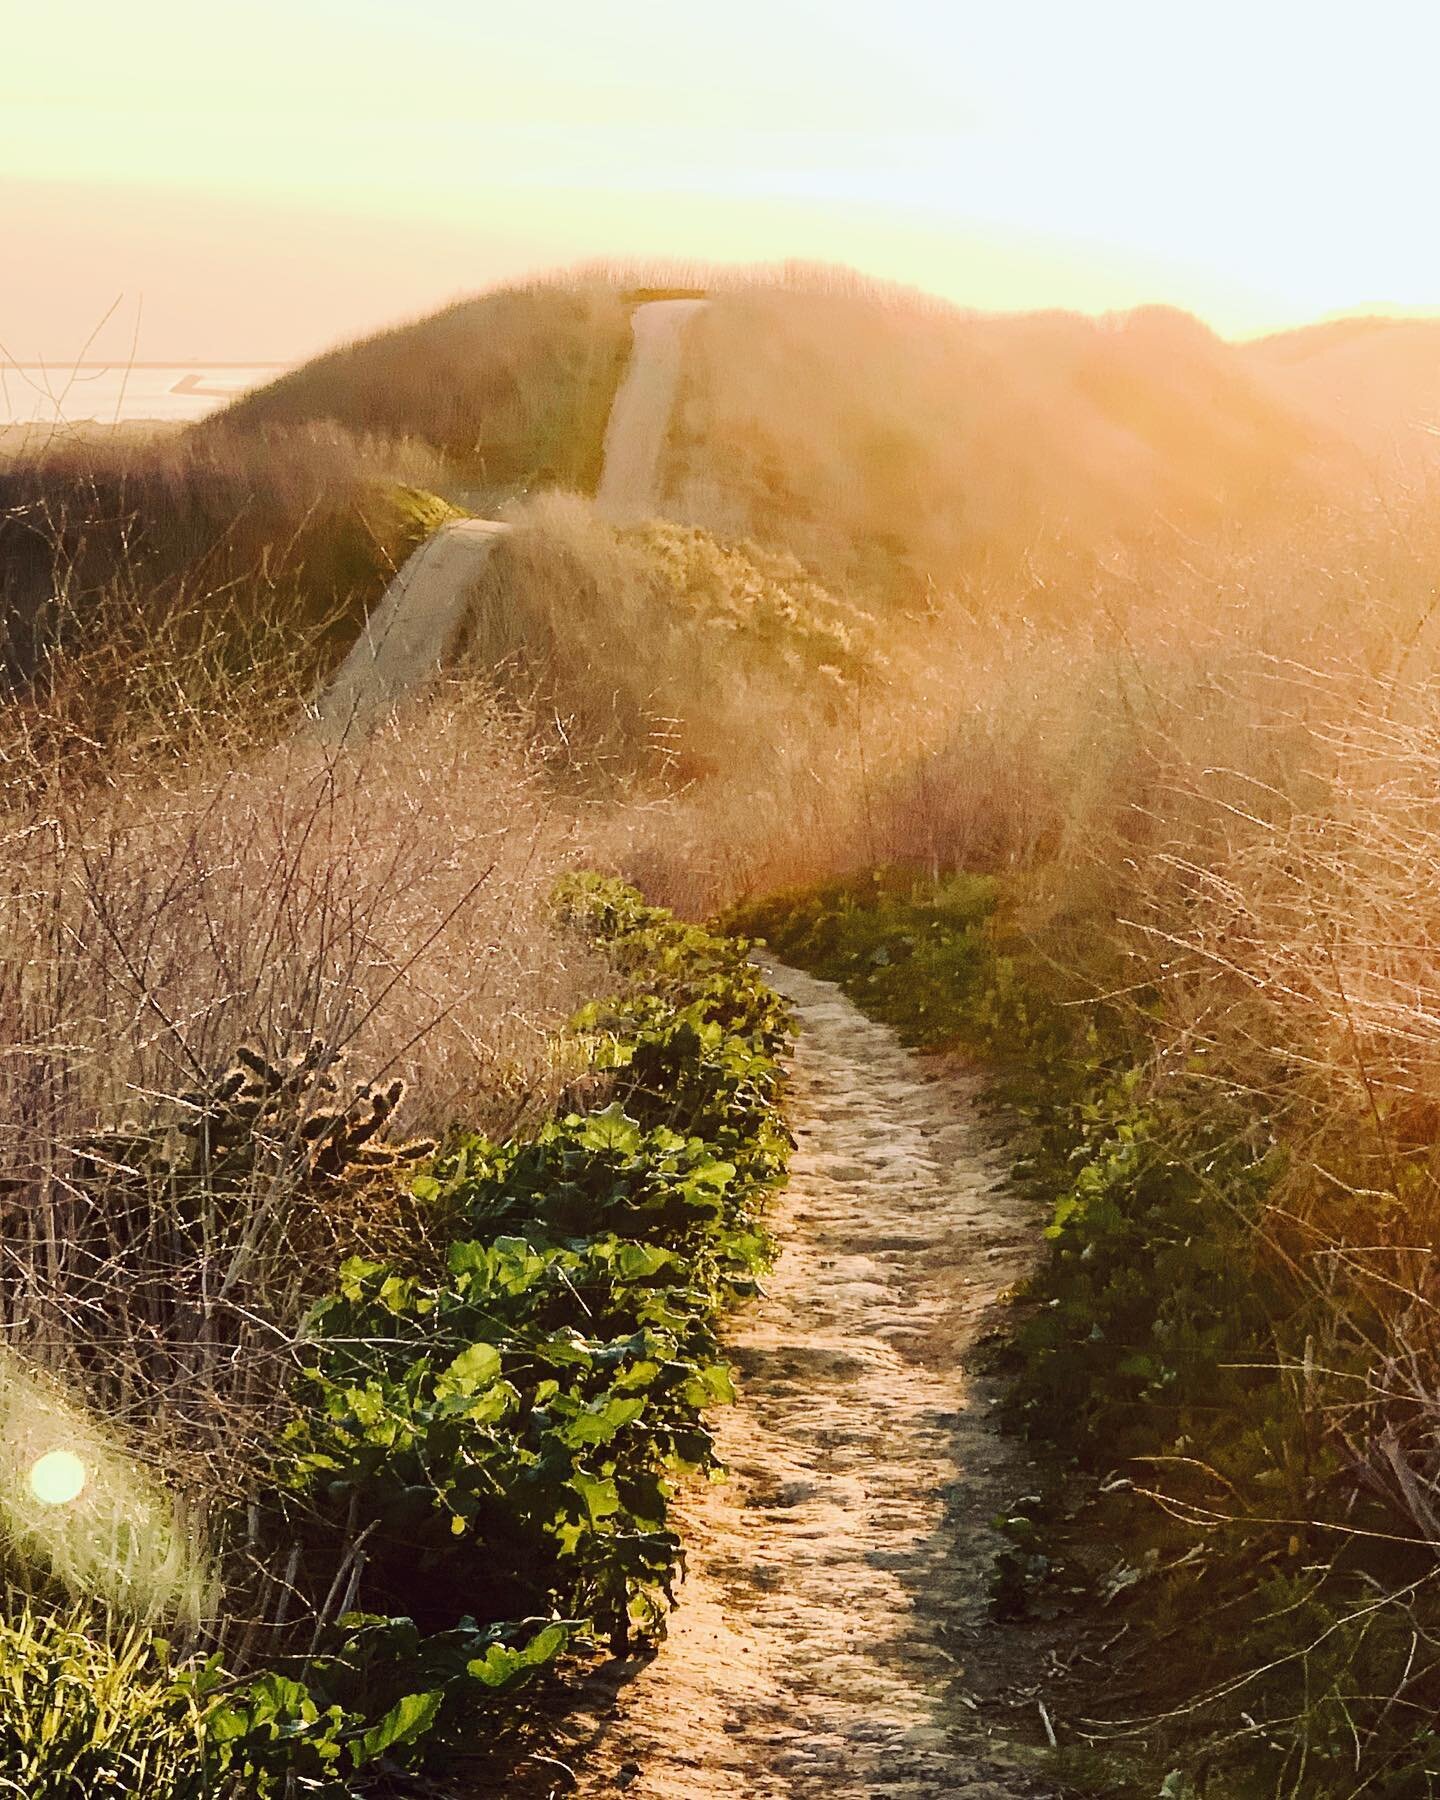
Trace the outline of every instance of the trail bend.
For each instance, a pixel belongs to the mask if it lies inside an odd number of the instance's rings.
[[[364,737],[387,713],[434,681],[460,634],[480,575],[500,538],[511,528],[503,521],[465,519],[439,528],[400,568],[337,671],[311,704],[311,730],[325,741],[344,743]],[[704,300],[657,300],[637,306],[632,316],[633,349],[611,410],[595,504],[602,515],[618,523],[650,515],[659,505],[661,464],[680,377],[685,329]]]
[[[968,1099],[830,984],[778,966],[770,975],[794,1003],[800,1024],[790,1113],[799,1139],[790,1184],[773,1213],[780,1256],[764,1298],[732,1320],[728,1347],[742,1377],[741,1404],[717,1416],[719,1447],[731,1480],[687,1497],[680,1511],[688,1570],[667,1644],[649,1665],[614,1667],[593,1679],[565,1726],[580,1795],[599,1800],[983,1800],[1038,1800],[1046,1791],[983,1725],[970,1693],[995,1648],[986,1613],[996,1539],[987,1522],[1026,1486],[1020,1449],[1000,1435],[967,1363],[999,1297],[1027,1268],[1035,1227]],[[341,743],[360,735],[434,679],[462,626],[478,576],[508,526],[469,519],[439,530],[405,563],[312,711],[312,728]],[[632,356],[612,410],[596,507],[616,523],[657,510],[663,452],[680,379],[685,331],[702,301],[667,300],[636,308]]]
[[[763,1299],[735,1316],[727,1345],[741,1375],[740,1404],[715,1417],[728,1482],[689,1497],[682,1523],[688,1570],[666,1645],[634,1679],[596,1678],[588,1709],[573,1724],[577,1794],[600,1800],[622,1793],[644,1800],[1016,1800],[1048,1792],[984,1726],[971,1690],[998,1686],[987,1599],[997,1537],[987,1522],[1024,1490],[1028,1472],[1021,1449],[1001,1435],[968,1362],[1000,1294],[1025,1272],[1035,1231],[1028,1205],[1007,1181],[1003,1157],[980,1129],[971,1096],[937,1077],[883,1025],[865,1018],[833,984],[776,967],[769,975],[793,1002],[800,1023],[791,1108],[799,1146],[773,1222],[781,1253]]]

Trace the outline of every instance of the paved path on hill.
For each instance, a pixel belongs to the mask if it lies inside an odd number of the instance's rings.
[[[678,391],[685,334],[696,312],[707,303],[699,299],[674,299],[652,302],[637,308],[633,316],[634,349],[611,412],[605,441],[603,467],[596,494],[597,509],[612,522],[623,523],[654,516],[660,510],[663,454]]]
[[[968,1692],[1007,1684],[999,1633],[986,1620],[996,1538],[987,1521],[1026,1489],[1024,1454],[1001,1435],[966,1363],[1000,1293],[1025,1270],[1036,1234],[1028,1206],[1006,1182],[1003,1158],[978,1127],[973,1098],[856,1009],[834,985],[780,968],[772,976],[795,1004],[800,1022],[792,1111],[799,1141],[790,1184],[772,1219],[782,1252],[763,1299],[734,1318],[728,1344],[742,1377],[740,1405],[715,1417],[730,1482],[691,1496],[682,1508],[688,1572],[665,1647],[622,1687],[615,1665],[594,1679],[565,1757],[584,1797],[648,1800],[1013,1800],[1046,1792],[987,1732]]]
[[[325,738],[342,743],[363,735],[405,699],[433,680],[460,633],[479,576],[508,524],[466,519],[441,528],[417,549],[398,572],[338,671],[312,705],[314,728]],[[637,306],[632,317],[633,351],[611,411],[596,504],[604,516],[616,521],[646,517],[658,506],[660,466],[679,380],[684,328],[703,300],[666,300]]]
[[[510,528],[496,521],[462,520],[439,529],[407,559],[368,618],[359,637],[315,705],[316,725],[323,736],[339,741],[362,736],[401,701],[434,678],[461,629],[472,592],[497,542]]]

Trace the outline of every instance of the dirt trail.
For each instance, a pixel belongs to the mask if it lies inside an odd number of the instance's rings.
[[[691,1499],[682,1522],[689,1570],[667,1644],[617,1695],[613,1671],[574,1726],[579,1794],[653,1800],[797,1800],[801,1797],[885,1796],[889,1800],[1004,1800],[1044,1792],[988,1733],[967,1700],[972,1688],[997,1688],[986,1599],[996,1539],[986,1521],[1025,1489],[1022,1453],[997,1433],[983,1395],[963,1366],[998,1295],[1024,1271],[1035,1227],[962,1092],[937,1078],[885,1027],[867,1019],[832,985],[789,970],[772,971],[800,1015],[793,1112],[799,1141],[791,1182],[773,1218],[782,1253],[762,1301],[736,1318],[729,1342],[742,1376],[741,1403],[716,1421],[730,1480]]]
[[[659,510],[661,463],[679,384],[685,331],[695,313],[707,303],[699,298],[650,302],[637,308],[632,319],[633,353],[611,411],[605,442],[603,469],[596,493],[596,508],[611,522],[623,523],[652,516]]]
[[[510,528],[503,522],[474,519],[441,527],[404,563],[334,677],[311,707],[314,728],[325,739],[342,742],[362,736],[383,716],[434,678],[460,632],[475,584],[498,539]],[[660,466],[679,380],[684,326],[703,300],[681,300],[644,303],[632,315],[633,353],[612,408],[595,505],[605,517],[618,521],[646,516],[658,505]]]

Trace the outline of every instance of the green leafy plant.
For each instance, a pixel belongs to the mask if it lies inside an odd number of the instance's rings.
[[[408,1267],[352,1257],[311,1317],[297,1411],[281,1443],[282,1510],[312,1569],[341,1575],[362,1542],[368,1650],[327,1652],[315,1699],[367,1717],[437,1695],[388,1751],[403,1754],[477,1701],[518,1684],[574,1643],[600,1639],[619,1654],[662,1633],[681,1548],[669,1516],[676,1483],[716,1461],[704,1412],[735,1397],[716,1332],[722,1307],[753,1289],[769,1252],[762,1216],[765,1197],[783,1177],[789,1141],[778,1111],[788,1015],[749,961],[745,944],[678,921],[617,882],[576,877],[557,896],[565,918],[603,943],[630,985],[619,997],[588,1007],[574,1023],[615,1094],[600,1110],[555,1118],[530,1140],[502,1144],[459,1132],[411,1185],[446,1250],[440,1267]],[[449,1654],[480,1632],[484,1654]]]

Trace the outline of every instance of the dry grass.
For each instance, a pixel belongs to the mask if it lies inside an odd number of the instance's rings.
[[[1440,1191],[1440,679],[1433,571],[1440,557],[1433,505],[1423,492],[1298,529],[1288,546],[1189,546],[1168,558],[1112,557],[1066,610],[1038,586],[1013,589],[1009,604],[910,621],[882,673],[855,690],[853,719],[797,731],[784,759],[691,789],[632,854],[659,891],[717,899],[881,864],[1012,871],[1036,910],[1068,913],[1066,992],[1106,991],[1111,1006],[1133,1006],[1141,1057],[1133,1103],[1148,1130],[1183,1106],[1204,1142],[1228,1140],[1240,1118],[1278,1152],[1251,1243],[1287,1401],[1282,1416],[1227,1419],[1235,1466],[1157,1469],[1153,1484],[1204,1498],[1189,1512],[1205,1603],[1286,1571],[1300,1609],[1316,1608],[1316,1706],[1352,1697],[1356,1787],[1405,1735],[1440,1666],[1433,1574],[1440,1543],[1440,1281],[1435,1264]],[[1234,1243],[1236,1196],[1217,1191],[1195,1222]],[[1285,1653],[1305,1664],[1307,1638],[1298,1621],[1270,1627]],[[1254,1561],[1265,1529],[1281,1533],[1268,1568]],[[1345,1594],[1334,1635],[1324,1636],[1324,1608]],[[1257,1671],[1232,1665],[1226,1678],[1243,1687]]]
[[[751,545],[723,545],[704,532],[661,522],[618,530],[597,519],[586,502],[571,496],[547,496],[515,513],[516,529],[496,548],[475,597],[465,654],[471,670],[502,679],[530,710],[554,717],[575,756],[593,776],[608,768],[622,780],[662,783],[668,791],[718,776],[741,784],[850,707],[857,684],[884,663],[866,615],[825,590],[791,557],[768,555]]]
[[[482,692],[455,686],[428,708],[344,754],[301,743],[235,761],[228,748],[195,747],[187,767],[114,771],[106,792],[52,769],[26,782],[27,804],[6,814],[0,839],[0,1119],[0,1186],[5,1246],[0,1315],[10,1356],[51,1376],[188,1507],[187,1531],[202,1544],[255,1493],[306,1299],[329,1284],[339,1255],[379,1244],[418,1253],[415,1221],[398,1217],[395,1179],[335,1165],[335,1129],[315,1127],[352,1101],[404,1084],[386,1134],[442,1133],[454,1121],[505,1132],[551,1107],[569,1072],[553,1047],[558,1026],[607,977],[550,920],[548,891],[577,848],[514,734]],[[209,1102],[243,1048],[289,1083],[232,1144]],[[279,1569],[246,1570],[246,1548],[229,1541],[227,1573],[262,1622],[283,1599]],[[223,1602],[211,1624],[239,1655],[254,1633],[236,1638]]]
[[[1111,553],[1073,587],[1031,572],[1009,582],[996,575],[967,606],[960,595],[891,615],[866,640],[884,645],[827,712],[756,709],[747,728],[763,752],[722,765],[685,803],[693,822],[667,879],[719,900],[734,883],[751,892],[883,862],[990,869],[1116,867],[1166,855],[1181,841],[1198,862],[1223,852],[1236,816],[1324,803],[1330,779],[1320,740],[1380,682],[1418,683],[1434,658],[1429,557],[1436,547],[1426,501],[1418,495],[1409,504],[1361,514],[1309,515],[1286,540],[1186,542]],[[723,853],[729,873],[714,886],[693,887],[707,848]]]
[[[585,488],[596,480],[608,410],[629,344],[628,308],[619,289],[599,281],[573,285],[556,281],[502,289],[452,306],[437,315],[334,350],[239,400],[195,429],[202,439],[282,431],[326,421],[363,437],[417,440],[449,459],[459,479],[485,508],[514,492],[540,483]]]
[[[276,706],[290,706],[347,644],[409,548],[447,512],[425,489],[441,476],[433,455],[411,446],[363,443],[327,427],[267,439],[171,437],[158,440],[53,438],[0,469],[0,675],[16,703],[6,723],[13,767],[65,745],[71,755],[106,757],[119,736],[168,739],[188,751],[198,737],[248,724],[253,738],[277,730]],[[247,694],[244,708],[232,704],[237,686]]]
[[[1184,315],[1157,308],[1099,321],[1061,313],[992,318],[908,301],[902,294],[758,286],[719,293],[693,330],[673,450],[672,511],[727,535],[746,535],[794,549],[845,589],[910,603],[1032,568],[1059,568],[1070,585],[1084,585],[1092,558],[1153,535],[1157,519],[1194,533],[1239,516],[1250,527],[1284,516],[1346,457],[1338,437],[1280,397],[1270,372]]]

